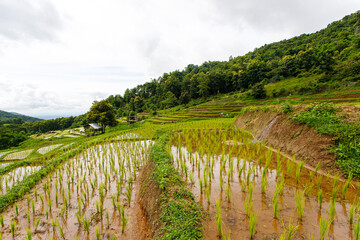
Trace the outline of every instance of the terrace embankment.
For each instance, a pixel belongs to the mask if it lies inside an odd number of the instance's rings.
[[[285,114],[281,114],[274,112],[264,111],[259,111],[255,112],[248,112],[238,116],[234,124],[236,128],[243,128],[251,132],[256,139],[259,139],[261,135],[261,140],[267,142],[270,146],[283,152],[291,156],[295,155],[296,159],[305,161],[309,168],[314,167],[321,161],[321,169],[326,172],[331,170],[333,173],[341,171],[335,166],[335,155],[330,152],[330,146],[334,143],[333,136],[321,134],[317,133],[314,128],[304,124],[298,124],[291,120]],[[277,118],[270,128],[268,129],[266,134],[263,134],[266,128],[277,116]]]
[[[141,178],[140,203],[146,216],[148,225],[150,227],[152,238],[157,239],[201,239],[201,234],[202,214],[194,199],[193,194],[188,190],[184,181],[179,175],[172,162],[170,157],[167,152],[165,145],[168,138],[164,135],[152,146],[150,159],[142,172]]]

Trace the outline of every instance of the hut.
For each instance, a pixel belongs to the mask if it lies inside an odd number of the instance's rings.
[[[100,124],[94,123],[90,123],[85,126],[84,125],[85,132],[85,136],[94,136],[96,133],[101,131],[102,130],[102,126],[98,125]]]

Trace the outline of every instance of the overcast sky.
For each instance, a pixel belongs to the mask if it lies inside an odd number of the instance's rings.
[[[190,63],[199,64],[209,60],[228,60],[229,56],[240,56],[264,44],[290,38],[303,33],[311,33],[326,27],[331,22],[339,19],[360,9],[360,0],[195,0],[0,0],[0,110],[10,111],[40,117],[78,115],[87,112],[94,100],[105,98],[112,94],[123,94],[126,88],[130,88],[177,69],[181,70]]]

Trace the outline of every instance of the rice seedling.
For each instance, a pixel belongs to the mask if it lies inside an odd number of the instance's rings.
[[[128,218],[126,218],[125,213],[125,209],[123,208],[121,208],[121,215],[122,229],[122,233],[124,233],[128,220]]]
[[[36,234],[37,230],[37,229],[40,223],[40,219],[39,217],[36,221],[34,228],[34,231]]]
[[[2,213],[0,216],[0,224],[3,228],[4,226],[4,217]]]
[[[208,204],[210,204],[210,194],[209,187],[208,185],[205,189],[205,193],[207,200]]]
[[[89,235],[89,221],[86,217],[85,215],[82,220],[82,223],[84,228]]]
[[[321,210],[322,205],[323,193],[322,189],[319,189],[318,192],[318,205]]]
[[[30,224],[30,214],[28,210],[26,212],[27,219],[29,224]]]
[[[316,166],[315,169],[315,173],[316,175],[321,166],[321,162],[319,161]]]
[[[27,240],[31,240],[32,239],[32,235],[31,230],[32,229],[28,228],[26,230],[26,236]]]
[[[322,217],[320,217],[319,224],[319,230],[320,236],[320,240],[323,240],[325,237],[328,230],[330,226],[332,221],[326,218]]]
[[[333,203],[334,202],[336,198],[339,188],[339,186],[335,186],[333,187],[332,198]]]
[[[230,202],[231,195],[229,186],[228,184],[225,192],[226,194],[227,201]]]
[[[297,231],[299,226],[297,225],[293,225],[290,220],[288,225],[287,228],[283,222],[282,225],[283,230],[284,228],[283,232],[280,237],[279,240],[281,239],[286,240],[291,240],[295,235]]]
[[[14,205],[15,211],[16,216],[18,216],[18,204],[17,205],[16,201]]]
[[[360,224],[359,217],[356,221],[354,229],[354,238],[355,240],[359,240],[360,238],[359,239],[360,235]]]
[[[345,198],[346,193],[349,185],[351,182],[353,175],[354,174],[350,173],[347,180],[343,186],[342,193],[343,198]]]
[[[312,183],[308,183],[307,185],[306,183],[304,190],[304,194],[305,196],[309,196],[311,189],[312,191],[313,184]]]
[[[354,224],[353,223],[355,212],[355,206],[353,203],[349,209],[349,220],[350,224]]]
[[[250,239],[253,239],[255,234],[255,230],[258,218],[258,216],[252,213],[251,213],[249,217],[249,229]]]
[[[56,219],[52,219],[51,221],[51,225],[53,229],[54,234],[56,229],[56,228],[58,224],[57,225],[57,220]]]
[[[298,185],[299,181],[301,170],[304,164],[304,162],[301,162],[301,163],[297,165],[296,172],[296,177],[295,175],[296,181],[296,182]]]
[[[61,238],[65,240],[66,239],[65,236],[64,232],[60,224],[58,223],[57,223],[59,234]]]
[[[264,193],[265,193],[267,185],[268,178],[265,176],[263,178],[262,176],[261,185],[261,192]]]
[[[13,239],[15,235],[16,224],[15,220],[13,219],[10,224],[10,229],[11,231]]]
[[[333,222],[335,218],[335,203],[334,201],[330,201],[328,212],[329,210],[329,213],[330,221]]]
[[[221,210],[219,202],[219,200],[216,200],[216,221],[217,227],[218,237],[220,237],[221,239],[222,233],[222,219]]]
[[[305,202],[304,193],[299,193],[298,189],[295,194],[296,209],[298,214],[298,219],[301,220],[302,220],[303,216],[304,209],[305,205]]]
[[[273,211],[275,220],[276,219],[278,218],[278,206],[279,200],[277,192],[275,192],[273,197],[272,199]]]
[[[95,229],[95,231],[96,239],[99,240],[101,235],[100,228],[98,225]]]

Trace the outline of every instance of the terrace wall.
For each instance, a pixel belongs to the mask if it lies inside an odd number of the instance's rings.
[[[267,144],[273,148],[278,149],[291,156],[295,155],[296,159],[299,160],[305,161],[306,165],[311,168],[315,167],[320,160],[322,163],[322,170],[327,171],[332,170],[338,173],[338,170],[335,165],[335,155],[330,151],[330,147],[334,144],[333,136],[325,135],[317,133],[314,128],[304,124],[298,124],[288,118],[285,114],[281,114],[274,112],[268,112],[258,111],[256,112],[248,112],[238,116],[234,124],[236,128],[243,128],[251,132],[256,139],[260,137],[267,125],[277,116],[278,117],[265,136],[260,140],[267,142]]]

